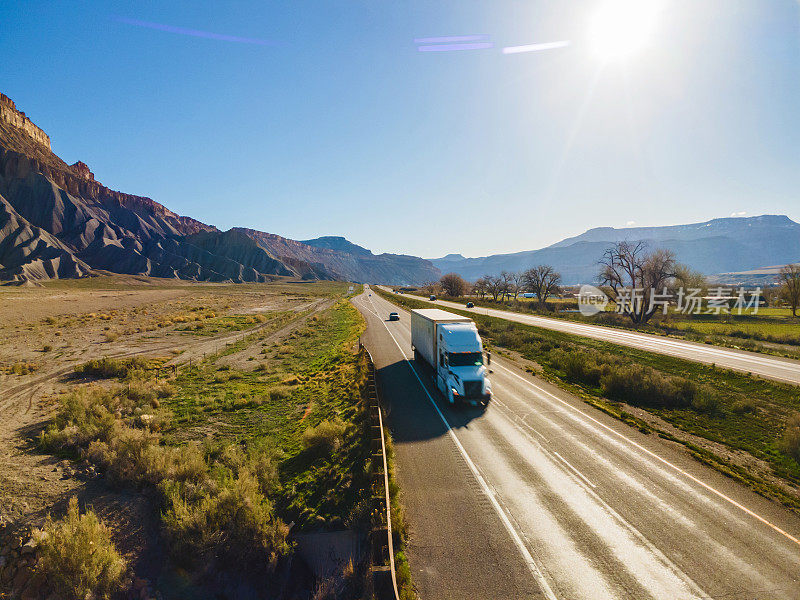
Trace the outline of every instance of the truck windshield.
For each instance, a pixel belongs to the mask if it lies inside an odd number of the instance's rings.
[[[459,352],[457,353],[449,353],[448,356],[450,366],[458,367],[465,366],[479,366],[483,364],[483,357],[481,352]]]

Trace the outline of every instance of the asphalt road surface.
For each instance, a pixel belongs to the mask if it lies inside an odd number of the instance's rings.
[[[463,304],[440,300],[436,300],[435,304],[495,317],[557,331],[610,342],[649,351],[741,371],[784,382],[800,385],[800,361],[733,349],[686,341],[655,335],[623,330],[604,326],[585,324],[559,319],[528,315],[515,312],[479,307],[467,309]],[[427,298],[405,294],[410,298],[433,303]],[[382,289],[391,292],[387,287]]]
[[[411,359],[409,314],[366,289],[354,302],[369,324],[363,340],[373,357],[394,438],[401,494],[410,531],[408,557],[420,599],[648,599],[682,600],[691,598],[750,599],[800,599],[800,517],[691,459],[679,446],[628,427],[556,387],[534,378],[505,360],[492,358],[493,400],[487,409],[448,407],[434,390],[431,372]],[[389,311],[399,312],[400,321],[387,322]]]

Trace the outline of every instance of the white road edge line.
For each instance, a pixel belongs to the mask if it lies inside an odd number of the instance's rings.
[[[764,524],[796,544],[800,545],[800,540],[723,493],[648,449],[565,401],[502,365],[496,363],[492,366],[499,367],[539,392],[546,395],[588,419],[643,452],[679,473],[710,492]]]
[[[594,489],[596,488],[596,485],[593,483],[586,477],[576,468],[572,465],[556,451],[553,451],[553,454],[559,458],[562,462],[587,484]]]
[[[482,476],[462,445],[417,372],[391,331],[375,310],[374,301],[368,296],[373,307],[372,312],[382,323],[399,350],[404,360],[414,375],[445,426],[449,435],[481,487],[484,494],[488,498],[516,545],[528,567],[545,595],[550,600],[558,600],[535,561],[529,550],[512,524],[509,517]]]

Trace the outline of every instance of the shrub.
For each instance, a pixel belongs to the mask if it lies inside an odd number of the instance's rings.
[[[800,464],[800,413],[795,413],[788,419],[780,444],[780,448],[784,453],[793,458]]]
[[[720,409],[720,403],[718,397],[713,394],[710,390],[702,389],[691,398],[691,407],[698,412],[716,416]]]
[[[307,450],[331,453],[339,448],[343,441],[346,425],[342,420],[337,417],[334,421],[325,420],[321,422],[315,427],[309,427],[303,432],[302,439],[303,448]]]
[[[63,520],[54,521],[48,517],[43,529],[38,535],[39,539],[40,559],[37,569],[67,598],[74,600],[82,600],[87,597],[108,598],[120,589],[126,564],[114,545],[108,529],[90,509],[80,515],[77,500],[73,497],[69,502],[68,512]]]
[[[601,379],[601,387],[604,393],[608,398],[628,403],[632,405],[642,405],[675,408],[685,407],[691,404],[697,394],[698,386],[686,378],[666,376],[651,368],[637,365],[610,367]]]
[[[752,400],[741,400],[737,401],[732,405],[731,410],[736,414],[754,413],[757,412],[757,407]]]
[[[180,482],[187,481],[200,482],[208,471],[201,450],[194,444],[177,447],[160,445],[159,435],[146,430],[132,429],[117,424],[105,440],[96,440],[90,443],[86,453],[88,459],[104,468],[110,481],[119,485],[140,485],[144,483],[156,485],[167,479]]]
[[[568,352],[559,348],[550,352],[550,360],[556,368],[564,373],[567,380],[595,386],[599,385],[602,377],[608,369],[607,365],[598,364],[597,360],[586,353],[575,351]],[[608,357],[602,357],[607,361]]]
[[[269,395],[271,401],[275,402],[279,401],[284,400],[290,397],[291,393],[290,389],[286,387],[280,386],[270,390]]]
[[[74,371],[76,375],[85,377],[110,378],[125,378],[131,375],[136,371],[141,371],[147,369],[150,365],[149,361],[140,357],[135,357],[123,359],[107,358],[94,359],[75,367]]]
[[[170,486],[167,492],[169,507],[164,516],[165,529],[174,555],[190,563],[203,559],[215,558],[227,567],[246,570],[267,564],[274,567],[276,559],[290,551],[286,539],[288,528],[274,516],[272,506],[261,490],[257,478],[245,469],[237,478],[224,480],[218,493],[205,495],[197,502],[188,501],[183,497],[179,486]]]
[[[96,439],[105,439],[115,422],[115,406],[113,394],[109,391],[93,387],[83,387],[61,397],[59,409],[53,421],[40,436],[40,444],[45,448],[53,450],[77,449]]]
[[[43,344],[42,352],[46,353],[52,351],[53,347],[53,346],[49,344],[45,344],[44,346]]]
[[[34,372],[38,369],[38,365],[34,363],[26,362],[17,362],[12,365],[11,370],[12,373],[19,376],[26,375],[30,374]]]

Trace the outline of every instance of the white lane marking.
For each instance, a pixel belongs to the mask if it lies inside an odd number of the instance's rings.
[[[481,486],[482,490],[491,503],[521,554],[529,569],[540,586],[543,593],[549,600],[558,600],[527,547],[512,524],[509,517],[498,501],[495,494],[484,479],[462,445],[417,372],[413,365],[407,357],[404,351],[384,321],[372,310],[373,314],[381,321],[417,380],[445,426],[450,437],[458,449],[473,475]],[[374,309],[374,303],[369,295],[368,297]]]
[[[507,417],[509,418],[513,417],[513,419],[540,437],[544,442],[549,444],[549,440],[540,432],[525,421],[525,419],[531,414],[529,413],[522,417],[521,417],[507,405],[497,398],[493,396],[492,401],[492,405],[503,407],[508,414]]]
[[[796,544],[800,545],[800,539],[792,535],[718,490],[641,445],[572,405],[507,368],[497,363],[495,365],[539,392],[546,395],[579,414],[660,462],[737,508],[764,524]]]
[[[594,489],[596,486],[576,468],[564,458],[556,451],[553,451],[553,454],[559,458],[562,462],[587,484]]]

